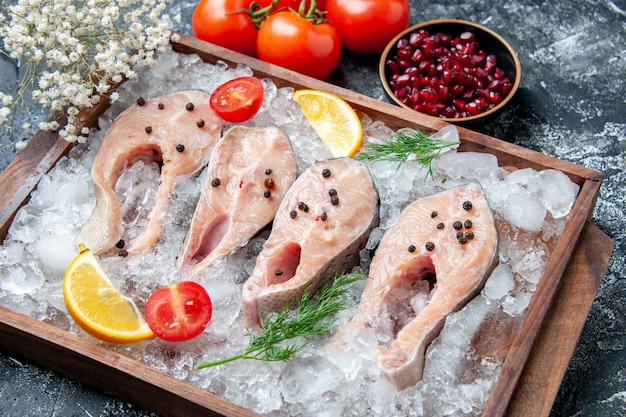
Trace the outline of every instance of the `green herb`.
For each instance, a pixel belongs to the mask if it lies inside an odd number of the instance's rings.
[[[348,308],[344,296],[352,283],[366,278],[365,274],[342,274],[325,283],[320,290],[317,298],[307,292],[302,296],[297,314],[292,318],[291,305],[286,306],[270,321],[267,316],[261,317],[262,327],[259,333],[248,332],[250,339],[248,346],[242,353],[223,359],[199,365],[199,369],[211,367],[242,359],[250,359],[266,361],[287,361],[296,356],[314,336],[325,335],[331,331],[337,319],[332,317],[340,311]],[[299,337],[305,340],[298,344],[281,345],[282,342]]]
[[[431,165],[436,156],[443,150],[449,147],[459,144],[461,142],[451,142],[429,137],[417,130],[406,130],[394,134],[392,140],[381,144],[372,144],[367,146],[364,151],[357,155],[356,159],[363,161],[386,161],[402,163],[406,162],[411,155],[415,155],[417,159],[423,166],[428,168],[428,175],[432,176],[432,170]]]

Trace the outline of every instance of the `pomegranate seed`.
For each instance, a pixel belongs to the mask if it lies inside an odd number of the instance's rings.
[[[471,102],[466,105],[466,110],[472,115],[476,115],[480,114],[481,111],[477,103],[475,102]]]
[[[487,99],[489,103],[498,105],[502,100],[502,96],[500,93],[493,91],[488,91],[486,99]]]
[[[513,84],[509,81],[507,80],[502,83],[502,87],[501,91],[503,96],[507,96],[511,91],[513,87]]]
[[[434,103],[430,102],[424,102],[422,107],[425,113],[434,116],[438,114],[438,110]]]
[[[472,32],[468,31],[465,31],[459,35],[459,39],[461,42],[462,43],[469,43],[474,42],[475,38],[475,36]]]
[[[424,44],[431,47],[438,47],[440,43],[440,42],[439,38],[435,35],[436,36],[431,36],[424,39]]]
[[[447,102],[449,93],[449,88],[445,85],[440,84],[437,89],[437,94],[440,102],[445,103]]]
[[[397,50],[397,55],[399,59],[402,59],[407,60],[411,58],[412,54],[412,52],[410,48],[403,48]]]
[[[451,92],[454,96],[459,97],[464,93],[465,89],[465,88],[463,85],[459,84],[453,84],[451,88]]]
[[[431,83],[431,77],[425,75],[421,77],[420,76],[420,80],[419,84],[424,87],[427,86],[429,86]]]
[[[498,79],[495,79],[489,83],[487,87],[488,90],[497,91],[501,91],[503,81],[502,81]]]
[[[405,74],[412,78],[413,78],[419,75],[420,72],[418,68],[416,67],[410,67],[405,70]]]
[[[480,111],[481,112],[485,111],[488,107],[490,103],[485,98],[481,97],[477,97],[474,102],[477,104]]]
[[[450,85],[451,81],[452,71],[448,69],[444,69],[442,72],[441,78],[442,82],[446,85]]]
[[[409,38],[409,44],[412,48],[416,48],[422,45],[422,38],[420,33],[418,32],[412,32]]]
[[[410,61],[406,60],[398,60],[397,63],[401,70],[404,70],[412,66],[412,64]]]
[[[424,54],[423,53],[420,49],[416,49],[412,56],[411,57],[412,62],[417,63],[421,62],[424,58]]]
[[[495,68],[494,72],[494,76],[495,78],[500,80],[504,78],[505,76],[504,72],[499,68]]]
[[[456,97],[453,101],[453,103],[457,110],[461,111],[465,111],[466,107],[466,103],[464,100],[457,98]]]
[[[409,47],[409,42],[407,39],[403,38],[402,38],[397,42],[396,47],[398,50],[405,49],[408,45]]]
[[[422,74],[427,73],[430,66],[432,64],[431,61],[427,60],[424,60],[420,62],[418,66],[419,70]]]
[[[419,102],[421,98],[420,93],[418,89],[414,89],[414,91],[409,96],[407,101],[413,105]]]
[[[424,87],[420,92],[423,99],[427,101],[432,103],[436,103],[437,102],[439,97],[437,93],[432,87],[428,86],[429,87]]]

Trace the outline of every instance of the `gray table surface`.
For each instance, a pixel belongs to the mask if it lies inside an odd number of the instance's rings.
[[[511,106],[494,120],[475,129],[486,134],[600,171],[605,177],[591,222],[615,240],[615,249],[550,416],[626,416],[626,306],[626,278],[623,270],[626,260],[626,173],[626,0],[555,0],[548,2],[536,0],[502,1],[429,1],[411,0],[412,23],[441,18],[457,18],[481,23],[498,32],[512,43],[518,52],[523,68],[521,87]],[[6,352],[0,352],[0,416],[155,416],[149,412],[74,381]],[[377,78],[377,57],[356,55],[344,51],[340,65],[330,78],[330,82],[382,100],[387,100]],[[16,154],[14,142],[31,136],[33,132],[23,132],[22,136],[0,136],[0,170],[4,170]],[[176,0],[169,6],[170,14],[180,13],[183,21],[174,28],[190,35],[190,17],[195,6],[195,1]],[[5,91],[16,84],[16,64],[0,55],[0,90]],[[28,105],[20,118],[43,119],[48,115],[35,106]]]

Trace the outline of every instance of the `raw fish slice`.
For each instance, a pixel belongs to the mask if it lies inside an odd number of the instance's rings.
[[[101,253],[115,246],[122,237],[124,232],[119,201],[114,191],[115,184],[121,172],[138,160],[155,161],[161,164],[160,183],[146,229],[125,248],[130,253],[140,253],[152,249],[158,240],[169,196],[178,178],[195,173],[207,163],[211,152],[221,132],[222,122],[209,107],[209,95],[199,91],[182,91],[150,99],[140,99],[117,117],[103,138],[92,168],[92,177],[95,189],[96,207],[78,237],[94,253]]]
[[[228,130],[214,148],[208,168],[208,175],[178,262],[179,269],[192,264],[191,274],[198,274],[214,260],[245,244],[274,218],[280,203],[297,176],[297,166],[294,153],[289,139],[279,128],[251,128],[237,126]]]
[[[287,305],[295,305],[306,290],[316,291],[326,277],[349,270],[358,262],[358,253],[365,245],[371,231],[378,223],[379,198],[368,169],[362,164],[350,158],[338,158],[317,163],[301,174],[287,193],[277,212],[271,233],[256,261],[255,269],[243,287],[243,313],[246,326],[251,327],[260,325],[260,316],[283,308]]]
[[[492,214],[480,186],[476,184],[468,184],[415,201],[404,209],[398,219],[385,233],[373,257],[369,272],[369,278],[356,313],[331,341],[331,347],[343,346],[356,337],[360,329],[375,327],[379,345],[373,358],[386,377],[400,390],[415,385],[423,376],[425,350],[441,329],[447,316],[458,310],[479,292],[492,268],[496,258],[497,234]]]

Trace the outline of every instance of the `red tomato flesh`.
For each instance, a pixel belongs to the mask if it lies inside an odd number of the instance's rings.
[[[258,78],[252,77],[240,77],[228,81],[218,87],[212,94],[210,98],[210,105],[214,112],[223,119],[229,122],[238,123],[248,120],[257,113],[263,101],[264,89],[262,82]]]
[[[151,295],[146,303],[145,312],[146,321],[153,332],[161,339],[172,342],[177,342],[186,340],[196,337],[204,331],[212,316],[212,306],[210,298],[206,290],[200,284],[190,281],[186,281],[156,289]]]
[[[408,27],[410,20],[410,5],[408,0],[327,0],[326,5],[326,17],[336,29],[341,39],[342,45],[348,49],[358,53],[373,54],[382,52],[388,43],[399,33]]]

